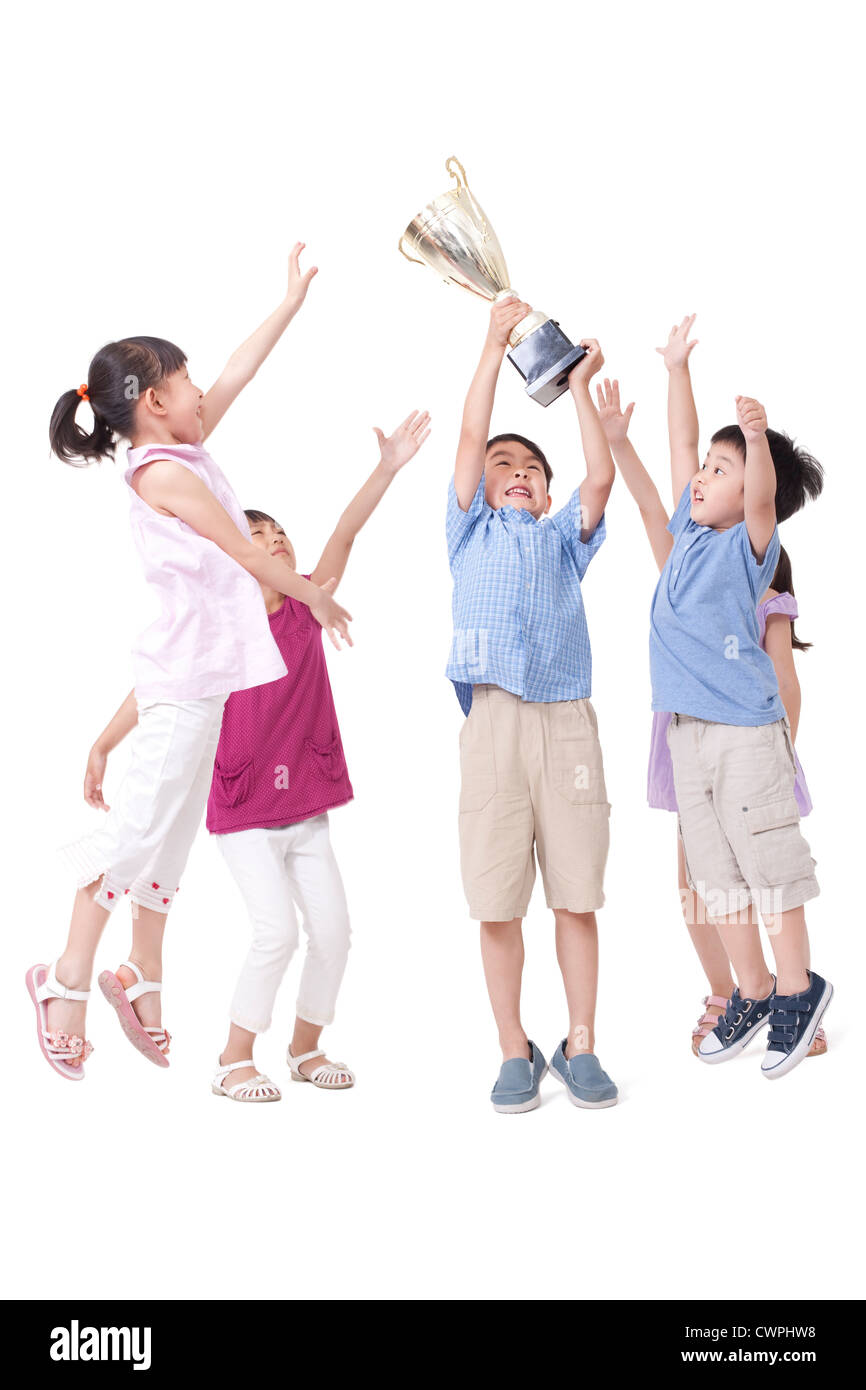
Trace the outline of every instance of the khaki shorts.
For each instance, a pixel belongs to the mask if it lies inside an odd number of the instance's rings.
[[[788,718],[760,727],[730,726],[675,713],[671,719],[668,734],[688,883],[704,900],[711,920],[739,913],[753,902],[763,916],[771,916],[800,906],[820,892],[809,847],[800,830],[800,817],[794,791],[796,768]]]
[[[471,918],[487,921],[506,921],[526,915],[535,876],[534,845],[549,908],[585,913],[603,906],[603,879],[609,841],[609,812],[595,713],[588,699],[546,703],[527,702],[495,685],[475,685],[472,706],[460,734],[461,786],[459,823],[462,876]]]

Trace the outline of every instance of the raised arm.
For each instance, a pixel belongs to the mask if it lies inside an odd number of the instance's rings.
[[[387,439],[381,429],[374,427],[380,447],[380,459],[375,469],[344,511],[326,545],[311,577],[313,584],[320,585],[331,579],[340,582],[355,539],[376,508],[399,471],[415,455],[430,433],[428,412],[412,412]]]
[[[604,388],[597,386],[600,420],[616,463],[629,491],[636,502],[659,570],[663,569],[673,545],[673,537],[667,529],[669,518],[654,482],[642,462],[628,437],[628,429],[634,407],[633,401],[622,411],[620,405],[619,382],[604,379]]]
[[[486,444],[488,439],[498,376],[508,343],[508,335],[520,320],[530,312],[530,305],[516,299],[508,299],[492,306],[487,335],[481,357],[466,398],[455,465],[454,481],[458,501],[463,511],[468,510],[476,491],[484,469]]]
[[[766,433],[767,421],[763,406],[753,398],[737,396],[736,401],[738,423],[745,437],[746,451],[744,494],[745,522],[752,550],[757,560],[761,564],[776,527],[775,495],[776,491],[776,475]]]
[[[312,614],[328,634],[335,647],[339,648],[338,635],[352,645],[347,625],[352,616],[318,586],[296,574],[275,557],[267,554],[244,536],[230,516],[198,476],[174,460],[158,460],[145,464],[133,474],[132,485],[146,503],[162,514],[176,516],[218,546],[262,584],[308,605]]]
[[[299,264],[299,257],[306,244],[298,242],[290,254],[287,292],[280,305],[240,347],[233,353],[220,376],[204,397],[202,405],[203,438],[207,438],[242,390],[252,379],[277,342],[304,301],[311,280],[318,273],[315,265],[302,275]]]
[[[672,327],[666,346],[655,349],[662,355],[669,374],[668,389],[668,421],[673,502],[675,508],[685,487],[697,471],[699,463],[699,438],[698,419],[692,390],[688,360],[698,340],[688,341],[696,315],[685,317],[680,324]]]
[[[569,375],[569,389],[576,406],[584,456],[587,468],[586,476],[580,485],[581,539],[585,542],[595,529],[605,509],[615,477],[615,469],[607,439],[591,397],[589,386],[590,378],[605,364],[598,340],[586,339],[580,343],[588,351]]]

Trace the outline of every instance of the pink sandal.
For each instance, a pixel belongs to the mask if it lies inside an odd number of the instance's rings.
[[[692,1032],[692,1052],[697,1055],[701,1041],[715,1028],[719,1021],[719,1016],[709,1013],[708,1006],[714,1006],[719,1008],[724,1012],[728,1003],[728,999],[720,996],[710,995],[705,997],[703,1001],[706,1011],[699,1020]]]
[[[141,970],[132,961],[124,961],[119,968],[126,968],[136,976],[136,983],[125,988],[116,974],[110,971],[103,971],[98,978],[98,984],[105,998],[117,1013],[120,1024],[128,1040],[149,1060],[161,1067],[169,1067],[168,1053],[171,1039],[169,1033],[162,1027],[144,1027],[132,1008],[132,1003],[146,993],[155,992],[161,993],[162,986],[161,982],[146,981]]]
[[[55,963],[49,966],[41,963],[32,966],[25,976],[26,986],[36,1009],[37,1021],[37,1038],[42,1052],[51,1067],[59,1074],[70,1080],[79,1081],[84,1078],[84,1063],[93,1051],[92,1044],[77,1035],[69,1035],[61,1030],[48,1030],[45,1002],[52,998],[57,998],[85,1002],[89,999],[90,991],[78,991],[67,988],[60,984],[55,973]]]
[[[824,1055],[827,1050],[827,1039],[823,1027],[819,1026],[816,1032],[811,1046],[806,1057],[812,1057]]]

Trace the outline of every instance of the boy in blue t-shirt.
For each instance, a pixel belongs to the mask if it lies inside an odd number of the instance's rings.
[[[703,462],[698,454],[698,423],[689,374],[691,316],[673,327],[662,353],[669,373],[668,413],[675,512],[669,522],[659,495],[626,436],[631,406],[620,419],[623,429],[606,429],[615,459],[638,502],[661,573],[651,607],[650,655],[653,711],[673,712],[668,734],[687,880],[704,901],[733,965],[739,985],[715,1028],[701,1041],[698,1056],[711,1064],[734,1056],[769,1023],[762,1074],[770,1080],[782,1076],[806,1057],[834,989],[810,968],[804,904],[820,893],[808,844],[801,833],[794,787],[796,768],[791,731],[770,656],[760,646],[756,607],[775,573],[780,547],[777,525],[821,491],[821,466],[787,436],[768,428],[764,407],[751,397],[736,397],[737,423],[715,432]],[[752,903],[761,912],[770,936],[778,976],[767,971]],[[618,393],[608,385],[607,401],[598,393],[603,413],[618,412]]]

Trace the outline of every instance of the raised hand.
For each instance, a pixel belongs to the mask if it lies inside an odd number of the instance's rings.
[[[586,351],[584,356],[572,369],[569,375],[569,385],[578,382],[587,383],[604,364],[604,357],[598,339],[582,339],[580,344]]]
[[[531,306],[522,300],[511,298],[494,303],[491,310],[488,332],[488,340],[504,351],[508,344],[509,335],[520,321],[531,312]]]
[[[296,310],[303,302],[311,282],[318,272],[318,268],[313,266],[303,274],[300,269],[299,260],[301,252],[305,249],[305,243],[297,242],[290,253],[289,264],[288,285],[286,299]]]
[[[736,399],[737,421],[748,443],[758,442],[766,433],[767,427],[767,419],[764,407],[756,399],[738,395]]]
[[[656,351],[662,355],[666,366],[669,371],[685,366],[693,349],[697,344],[698,340],[689,341],[688,337],[696,317],[696,313],[684,318],[679,325],[674,324],[671,329],[667,344],[663,347],[657,347]]]
[[[330,578],[320,586],[320,596],[309,604],[310,611],[329,637],[336,649],[341,650],[340,637],[350,646],[354,646],[348,628],[348,623],[352,620],[350,614],[333,599],[332,594],[338,582],[336,578]]]
[[[422,412],[412,411],[390,436],[386,437],[383,431],[377,427],[373,427],[379,443],[382,464],[392,477],[415,455],[429,436],[430,413],[426,411]]]
[[[624,412],[621,409],[619,384],[616,378],[612,382],[605,377],[603,391],[601,385],[597,385],[598,411],[600,420],[609,444],[623,443],[627,438],[629,424],[634,408],[634,402],[629,403]]]

